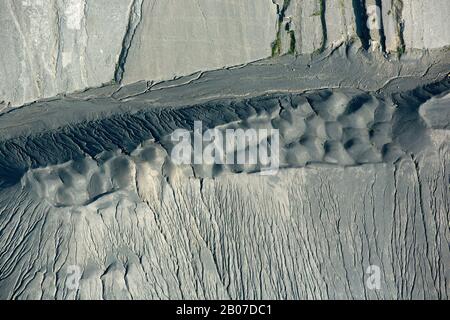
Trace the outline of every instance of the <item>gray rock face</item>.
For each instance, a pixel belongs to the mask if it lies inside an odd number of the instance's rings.
[[[450,45],[450,33],[446,30],[450,30],[450,21],[448,18],[450,15],[450,3],[445,0],[433,0],[424,2],[411,0],[403,0],[403,7],[402,16],[404,20],[404,37],[406,48],[431,49]]]
[[[82,0],[64,0],[15,1],[1,1],[0,8],[1,16],[8,28],[0,34],[2,44],[2,70],[0,78],[0,100],[16,106],[41,98],[50,97],[63,92],[71,92],[108,83],[116,79],[127,83],[145,79],[156,81],[165,80],[199,71],[241,64],[270,56],[270,46],[276,32],[276,8],[270,0],[248,1],[186,1],[116,0],[112,1]]]
[[[0,2],[0,16],[5,27],[0,36],[3,45],[1,49],[0,101],[6,106],[18,106],[38,99],[99,86],[112,81],[130,83],[142,80],[157,82],[202,71],[243,64],[274,55],[289,53],[304,54],[318,53],[328,48],[334,48],[346,42],[359,42],[366,48],[380,48],[389,53],[402,53],[410,49],[432,49],[450,45],[448,18],[450,5],[447,0],[418,1],[406,0],[367,1],[327,0],[276,0],[239,1],[173,0],[167,1],[145,0],[38,0],[8,1]],[[380,26],[369,31],[368,26]],[[380,10],[374,9],[376,5],[381,6]]]
[[[450,37],[447,31],[450,27],[448,18],[450,7],[449,1],[443,0],[424,1],[404,0],[389,0],[385,1],[369,0],[365,1],[323,0],[292,0],[288,1],[278,0],[279,13],[282,17],[279,27],[278,37],[282,40],[277,43],[282,48],[277,48],[277,53],[285,53],[292,51],[290,42],[282,39],[295,39],[295,52],[300,53],[313,53],[327,48],[334,47],[344,42],[359,40],[365,48],[380,49],[389,53],[394,52],[401,53],[409,49],[433,49],[450,45]]]
[[[448,19],[450,12],[450,6],[448,1],[442,0],[423,1],[403,0],[388,0],[382,2],[382,16],[387,52],[393,52],[412,48],[419,49],[431,49],[441,47],[448,46],[450,42],[450,34],[444,30],[450,29],[450,22]]]
[[[128,52],[123,79],[123,83],[131,83],[144,79],[156,81],[166,80],[182,75],[187,75],[198,71],[202,71],[241,64],[269,57],[271,53],[270,46],[276,32],[276,9],[271,0],[246,1],[234,0],[227,1],[215,0],[178,0],[158,1],[143,1],[142,7],[141,20],[136,28],[134,37]]]
[[[0,2],[0,16],[5,27],[0,34],[1,50],[0,99],[17,106],[39,98],[50,97],[63,92],[69,92],[109,83],[113,78],[127,24],[130,2],[121,0],[30,0],[16,1],[9,0]]]
[[[287,49],[300,54],[308,54],[320,51],[328,47],[336,47],[356,36],[356,30],[355,17],[351,1],[331,1],[294,0],[290,1],[280,1],[287,7],[282,13],[284,18],[280,28],[281,38],[288,34],[290,39],[295,39],[295,44],[291,46],[282,45],[281,53],[288,53]]]

